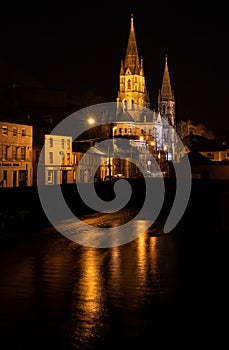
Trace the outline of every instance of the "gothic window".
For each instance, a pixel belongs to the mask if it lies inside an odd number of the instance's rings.
[[[127,84],[127,89],[130,90],[131,90],[131,81],[132,80],[128,79]]]
[[[162,114],[165,114],[166,111],[165,104],[162,104]]]

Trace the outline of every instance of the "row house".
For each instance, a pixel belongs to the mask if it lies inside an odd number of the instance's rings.
[[[109,174],[109,166],[111,161],[111,157],[109,155],[105,150],[101,149],[95,144],[91,147],[90,142],[86,142],[74,141],[72,145],[73,161],[74,167],[73,174],[73,178],[75,182],[89,182],[98,179],[104,180]]]
[[[37,180],[37,185],[57,185],[62,184],[73,183],[73,168],[72,145],[72,138],[69,136],[46,134],[44,136],[44,145],[39,157],[39,168],[41,171]]]
[[[31,186],[33,182],[33,164],[32,160],[33,138],[33,127],[29,125],[20,124],[7,122],[0,122],[0,187],[14,187]]]

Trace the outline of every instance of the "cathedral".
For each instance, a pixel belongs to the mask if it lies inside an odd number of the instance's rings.
[[[117,96],[117,112],[116,116],[117,122],[115,130],[115,135],[119,135],[128,136],[128,134],[141,136],[152,141],[157,151],[166,151],[167,156],[167,160],[175,160],[175,104],[174,93],[171,86],[168,65],[168,59],[166,55],[165,60],[165,64],[161,87],[158,94],[158,107],[151,109],[150,102],[149,93],[146,86],[143,64],[143,59],[139,56],[134,27],[133,15],[131,15],[130,29],[125,59],[121,61],[121,65],[119,79],[119,90]]]

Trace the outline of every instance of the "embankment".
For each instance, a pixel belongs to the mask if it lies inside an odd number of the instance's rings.
[[[13,229],[19,230],[24,230],[30,227],[38,227],[50,225],[49,221],[45,214],[40,201],[37,187],[24,187],[20,188],[0,188],[0,233],[6,232]],[[193,179],[190,199],[186,211],[189,219],[202,220],[208,220],[213,216],[218,217],[220,224],[223,228],[229,234],[228,222],[229,218],[229,180],[207,180]],[[65,199],[72,212],[79,217],[83,215],[95,212],[85,204],[80,197],[75,184],[61,185],[62,192]],[[132,187],[132,195],[131,199],[126,207],[141,207],[144,202],[145,194],[146,189],[144,179],[132,179],[128,180]],[[165,195],[162,213],[166,212],[168,213],[173,203],[176,190],[176,182],[172,179],[165,179]],[[108,201],[114,198],[113,182],[105,181],[107,182],[99,182],[95,183],[95,188],[98,195],[104,200]],[[55,186],[46,186],[47,190],[50,196],[52,196]],[[151,181],[157,181],[155,178]],[[87,187],[87,184],[82,185]]]

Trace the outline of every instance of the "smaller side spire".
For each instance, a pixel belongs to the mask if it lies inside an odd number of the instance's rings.
[[[165,56],[165,64],[163,77],[162,81],[161,92],[160,92],[162,99],[171,99],[173,95],[171,85],[169,73],[168,66],[168,62],[167,53]]]

